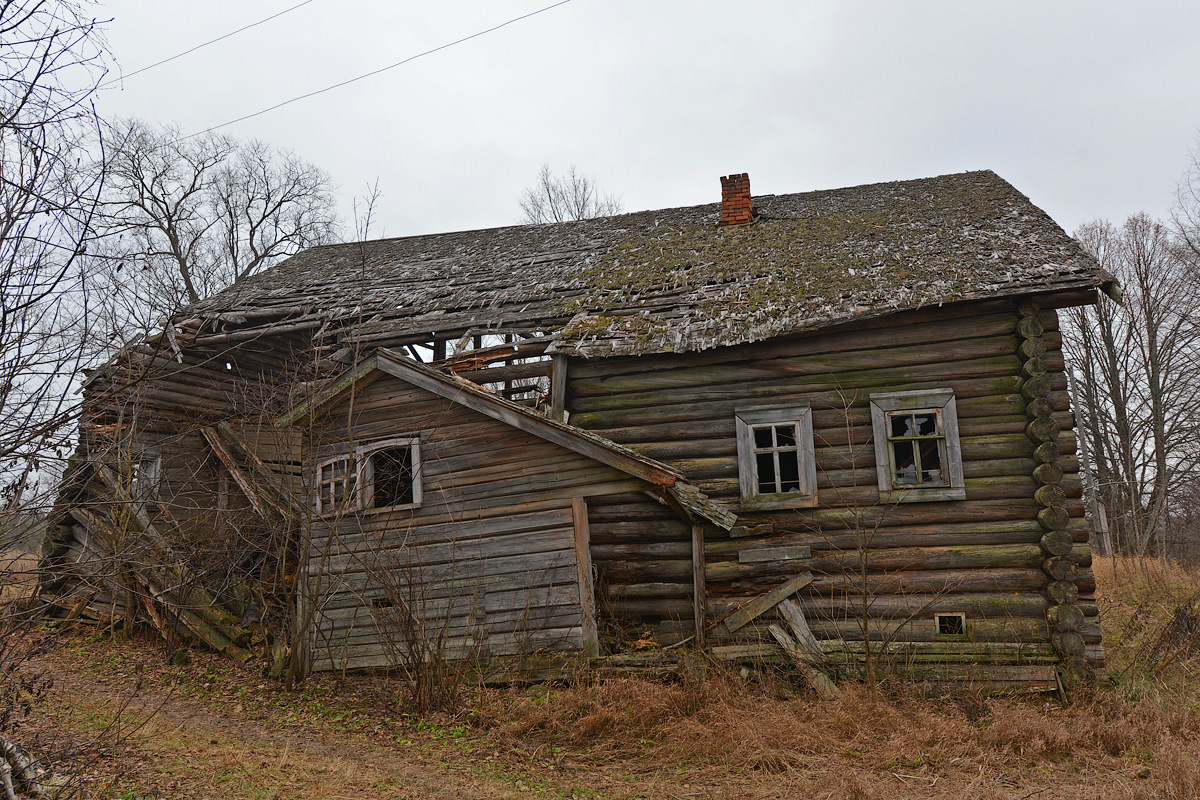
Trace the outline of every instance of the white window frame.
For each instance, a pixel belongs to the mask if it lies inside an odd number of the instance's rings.
[[[355,454],[344,452],[316,462],[314,476],[314,504],[317,515],[328,515],[336,512],[355,509],[357,505],[358,487],[358,471],[355,462]],[[327,481],[322,479],[322,473],[325,468],[342,461],[346,462],[346,468],[341,479],[343,484],[348,484],[350,476],[354,476],[355,484],[354,488],[344,485],[345,496],[351,498],[351,502],[345,503],[342,508],[326,507],[324,501],[322,488],[326,484],[334,483],[337,479]]]
[[[943,638],[961,639],[966,637],[968,633],[967,622],[967,618],[965,612],[940,612],[934,614],[934,619],[935,633],[938,637]],[[958,619],[959,633],[946,633],[941,630],[943,619]]]
[[[905,392],[875,393],[870,394],[870,405],[880,501],[886,503],[925,502],[962,500],[966,498],[955,398],[952,389],[931,389]],[[928,412],[936,413],[941,423],[939,451],[945,482],[939,485],[911,485],[895,484],[894,450],[889,437],[889,415],[897,410],[911,413]]]
[[[402,509],[419,507],[422,502],[420,443],[419,436],[401,436],[372,442],[357,449],[355,454],[358,465],[357,486],[358,509],[367,512]],[[376,451],[396,447],[408,447],[411,454],[413,500],[407,503],[378,507],[374,505],[374,481],[372,456]]]
[[[741,508],[746,511],[814,507],[817,503],[817,485],[811,409],[808,404],[794,404],[785,406],[750,407],[735,409],[739,483],[741,491]],[[768,425],[778,426],[793,423],[796,433],[796,451],[798,462],[799,491],[764,493],[759,491],[758,469],[756,455],[760,450],[755,444],[754,429]],[[772,452],[791,452],[790,448],[779,450],[773,446]]]
[[[162,481],[162,457],[156,453],[149,452],[141,454],[132,466],[130,494],[137,503],[158,502],[160,495],[160,489]]]

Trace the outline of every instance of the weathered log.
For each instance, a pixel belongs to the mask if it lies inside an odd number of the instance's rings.
[[[1030,358],[1023,363],[1021,370],[1023,375],[1031,378],[1046,374],[1047,370],[1047,366],[1045,362],[1042,358]]]
[[[1045,597],[1035,591],[1017,592],[964,592],[960,590],[938,594],[879,594],[870,596],[866,606],[871,617],[881,619],[906,619],[942,613],[964,613],[975,619],[1003,619],[1017,617],[1045,617],[1049,604]],[[843,619],[860,615],[863,611],[862,596],[816,595],[797,595],[797,601],[809,619]],[[737,598],[714,598],[710,605],[711,612],[718,615],[736,606],[741,601]]]
[[[1046,589],[1046,593],[1050,600],[1057,604],[1073,604],[1077,602],[1079,595],[1078,587],[1073,582],[1067,581],[1056,581],[1049,584]]]
[[[1031,440],[1037,443],[1043,443],[1055,441],[1061,431],[1061,425],[1052,417],[1039,416],[1030,421],[1026,427],[1026,433]]]
[[[1086,651],[1086,644],[1081,634],[1075,631],[1054,632],[1051,638],[1052,643],[1056,650],[1064,656],[1071,657],[1076,657],[1083,656]]]
[[[1040,463],[1047,464],[1052,464],[1058,461],[1062,455],[1062,451],[1059,445],[1056,441],[1044,441],[1035,448],[1033,453],[1034,459]]]
[[[1056,581],[1073,581],[1080,573],[1079,565],[1074,562],[1065,556],[1056,556],[1046,559],[1043,563],[1043,568],[1044,572]]]
[[[1040,569],[995,568],[983,569],[911,571],[870,575],[864,577],[847,574],[816,577],[807,592],[822,595],[837,594],[858,595],[865,592],[872,595],[889,594],[932,594],[954,592],[1003,592],[1042,591],[1048,582],[1046,574]]]
[[[1040,540],[1040,548],[1052,556],[1065,556],[1071,552],[1074,545],[1072,536],[1068,531],[1062,530],[1054,530],[1045,534]]]
[[[1052,628],[1057,631],[1062,632],[1079,631],[1084,623],[1084,617],[1082,613],[1075,605],[1061,604],[1048,608],[1047,618]]]
[[[1067,509],[1062,506],[1052,506],[1039,509],[1037,513],[1037,520],[1045,529],[1049,531],[1065,529],[1068,525],[1070,521],[1070,515]]]
[[[1033,471],[1034,479],[1039,483],[1045,485],[1057,485],[1063,480],[1064,474],[1063,469],[1055,463],[1040,463]]]
[[[1019,354],[1028,359],[1041,359],[1046,355],[1047,349],[1047,344],[1041,337],[1035,338],[1025,338],[1021,343],[1018,349]]]

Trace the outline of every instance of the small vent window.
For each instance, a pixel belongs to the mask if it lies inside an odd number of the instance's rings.
[[[961,636],[966,634],[966,621],[965,614],[959,613],[952,614],[935,614],[935,622],[938,635],[945,636]]]

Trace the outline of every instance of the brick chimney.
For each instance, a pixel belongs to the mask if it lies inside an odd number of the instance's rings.
[[[747,173],[743,173],[721,177],[722,190],[721,225],[737,225],[751,223],[754,219],[754,212],[750,190],[749,178]]]

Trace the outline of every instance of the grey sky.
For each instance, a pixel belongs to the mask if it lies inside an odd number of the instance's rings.
[[[1119,220],[1139,209],[1163,217],[1200,125],[1200,3],[1083,1],[995,2],[710,2],[706,0],[574,0],[568,4],[367,80],[226,128],[227,133],[291,148],[331,173],[348,205],[378,177],[383,197],[374,234],[403,235],[511,224],[519,220],[518,196],[545,160],[560,170],[574,163],[635,211],[719,200],[719,175],[748,171],[754,193],[783,193],[993,168],[1069,230],[1097,216]],[[438,3],[317,0],[280,18],[105,90],[97,103],[101,114],[179,123],[185,132],[198,131],[387,64],[548,5],[553,0],[444,0]],[[294,5],[298,0],[167,2],[109,0],[97,12],[114,18],[107,29],[113,52],[126,73]]]

